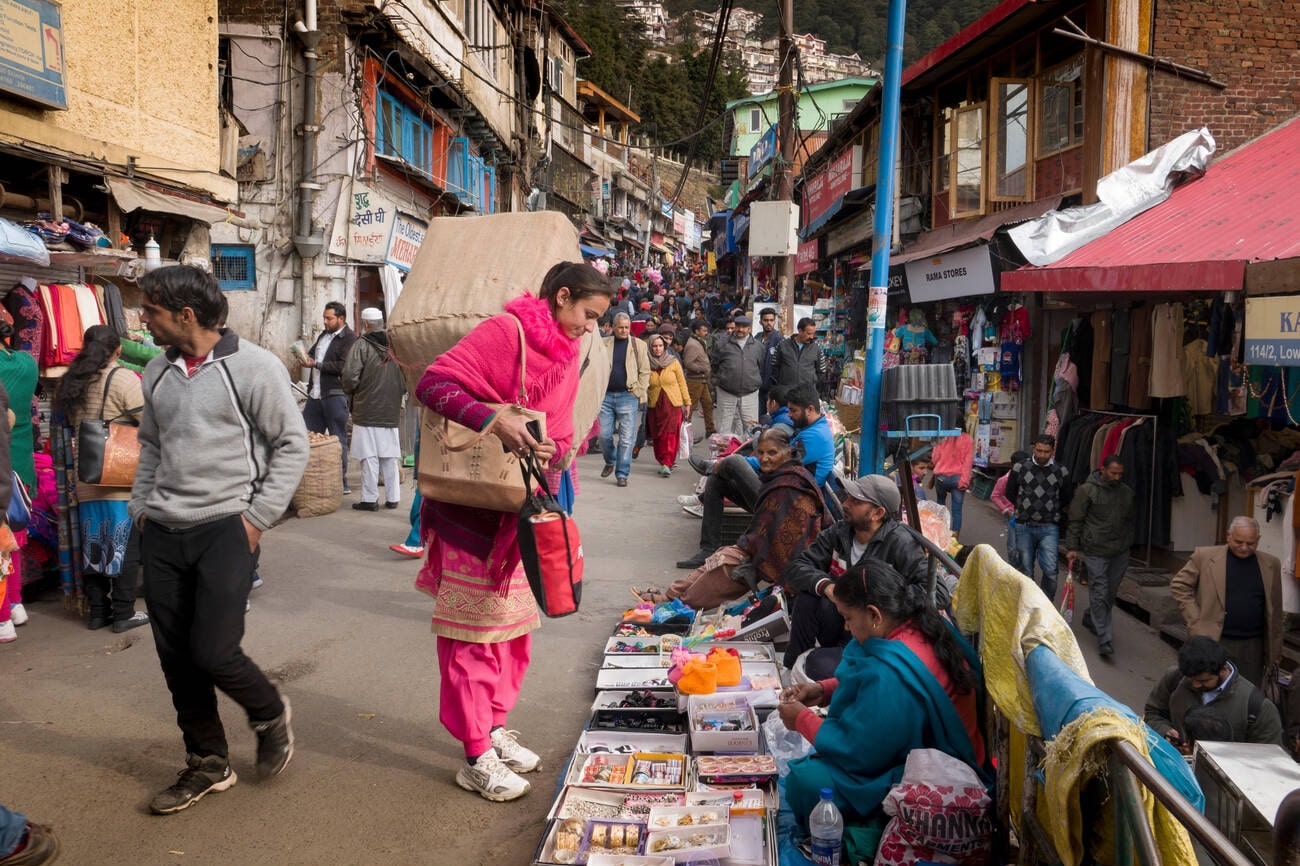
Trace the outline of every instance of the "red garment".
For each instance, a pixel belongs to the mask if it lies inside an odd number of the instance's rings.
[[[1119,444],[1121,440],[1123,432],[1135,423],[1137,419],[1126,419],[1113,427],[1107,435],[1104,441],[1101,454],[1101,460],[1104,461],[1106,457],[1117,454],[1119,450]],[[1101,468],[1100,465],[1093,468]]]
[[[55,304],[55,314],[58,320],[60,365],[70,363],[82,349],[84,329],[82,325],[75,289],[70,285],[57,284],[51,286]]]
[[[656,462],[661,466],[674,467],[680,440],[680,429],[682,421],[682,407],[673,406],[670,400],[665,397],[647,411],[648,432],[652,441]]]
[[[941,438],[934,447],[932,454],[934,463],[933,468],[934,475],[960,475],[960,489],[965,490],[970,487],[974,456],[974,440],[964,431],[959,436]]]
[[[1013,309],[1009,309],[1000,323],[999,340],[1004,343],[1009,342],[1024,344],[1028,340],[1031,330],[1028,310],[1022,305],[1017,305]]]
[[[901,641],[918,657],[940,684],[951,700],[971,740],[978,765],[982,766],[986,760],[985,745],[979,728],[978,707],[974,691],[957,691],[946,669],[940,664],[933,646],[911,621],[901,625],[888,635],[888,639]]]

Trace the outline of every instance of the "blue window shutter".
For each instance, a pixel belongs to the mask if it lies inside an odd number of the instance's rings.
[[[214,274],[221,290],[225,291],[246,290],[256,290],[255,248],[251,245],[211,244],[211,260]]]

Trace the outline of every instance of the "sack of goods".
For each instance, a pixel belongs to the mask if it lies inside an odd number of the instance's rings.
[[[343,498],[342,483],[341,446],[336,436],[309,432],[308,436],[310,447],[309,461],[298,488],[293,497],[291,507],[299,517],[313,517],[332,513],[340,507]]]

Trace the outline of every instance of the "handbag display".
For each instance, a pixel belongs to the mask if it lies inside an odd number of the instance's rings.
[[[31,517],[32,502],[28,493],[26,486],[18,475],[16,471],[11,471],[12,481],[12,493],[6,517],[9,529],[13,532],[20,532],[28,527]]]
[[[537,604],[542,613],[553,618],[577,613],[581,598],[584,557],[577,524],[550,492],[543,472],[537,465],[535,457],[531,454],[519,463],[524,482],[531,492],[520,511],[518,527],[518,545],[523,566]],[[530,477],[536,481],[542,493],[535,493]]]
[[[516,403],[487,403],[497,411],[492,420],[482,431],[475,431],[427,409],[422,410],[418,471],[420,493],[432,501],[515,513],[522,508],[528,495],[520,470],[521,463],[517,455],[506,450],[498,440],[489,437],[494,426],[506,415],[520,415],[539,424],[543,439],[545,435],[545,413],[526,408],[526,344],[522,324],[515,317],[520,339],[520,384]]]
[[[129,487],[133,484],[139,460],[140,450],[137,426],[119,421],[126,413],[107,420],[103,416],[112,377],[123,368],[117,367],[110,372],[105,382],[99,418],[81,420],[77,435],[77,477],[82,483],[116,487]]]

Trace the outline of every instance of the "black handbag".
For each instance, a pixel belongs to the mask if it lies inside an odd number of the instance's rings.
[[[139,461],[139,445],[136,425],[119,422],[125,413],[109,420],[102,417],[113,376],[123,368],[115,367],[107,376],[102,397],[100,417],[81,420],[77,434],[77,477],[82,483],[118,487],[131,487]]]

